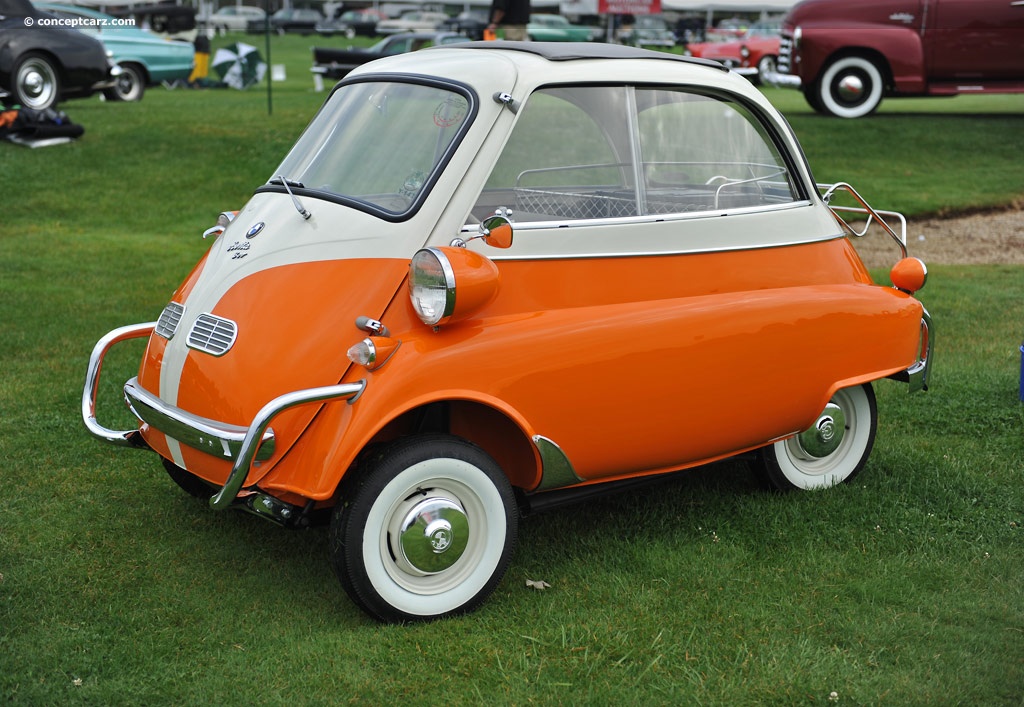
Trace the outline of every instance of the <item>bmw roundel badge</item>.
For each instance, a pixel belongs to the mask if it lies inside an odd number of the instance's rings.
[[[263,230],[265,226],[264,222],[261,221],[254,224],[250,227],[246,233],[246,238],[250,239],[256,236]]]

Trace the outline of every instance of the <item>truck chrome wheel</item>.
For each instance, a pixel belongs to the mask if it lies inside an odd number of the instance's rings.
[[[877,424],[877,407],[871,384],[838,390],[813,425],[803,432],[761,450],[759,470],[771,486],[780,490],[804,489],[810,490],[830,487],[853,478],[864,466],[872,450]]]
[[[386,451],[362,480],[362,484],[336,509],[331,530],[331,559],[339,578],[353,600],[373,616],[385,621],[423,620],[471,610],[486,598],[498,584],[510,560],[517,533],[518,510],[511,487],[496,463],[482,450],[462,440],[446,436],[428,436],[403,441]]]
[[[881,71],[871,60],[858,56],[848,56],[837,60],[828,66],[823,73],[817,85],[817,99],[826,112],[837,117],[854,118],[865,116],[875,111],[883,98],[884,82]]]

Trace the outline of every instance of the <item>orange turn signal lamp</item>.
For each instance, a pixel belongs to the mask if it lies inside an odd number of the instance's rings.
[[[350,347],[347,353],[349,360],[372,371],[381,367],[390,359],[401,345],[401,341],[386,336],[371,336]]]

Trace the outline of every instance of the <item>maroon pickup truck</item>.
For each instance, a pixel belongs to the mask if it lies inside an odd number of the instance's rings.
[[[792,8],[784,20],[777,72],[766,78],[769,83],[800,89],[811,106],[820,113],[849,118],[865,116],[876,110],[883,97],[916,96],[948,96],[963,93],[1024,93],[1024,0],[804,0]]]

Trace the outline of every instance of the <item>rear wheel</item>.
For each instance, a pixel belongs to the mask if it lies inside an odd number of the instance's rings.
[[[518,510],[510,483],[497,465],[482,449],[453,436],[431,435],[406,439],[384,450],[334,512],[330,533],[331,562],[350,597],[371,616],[389,622],[429,619],[471,611],[486,599],[499,583],[509,563],[517,536]]]
[[[780,490],[812,490],[826,488],[848,481],[861,471],[872,450],[877,424],[877,408],[872,386],[868,384],[839,390],[834,395],[815,423],[805,431],[760,450],[758,470],[770,486]]]

